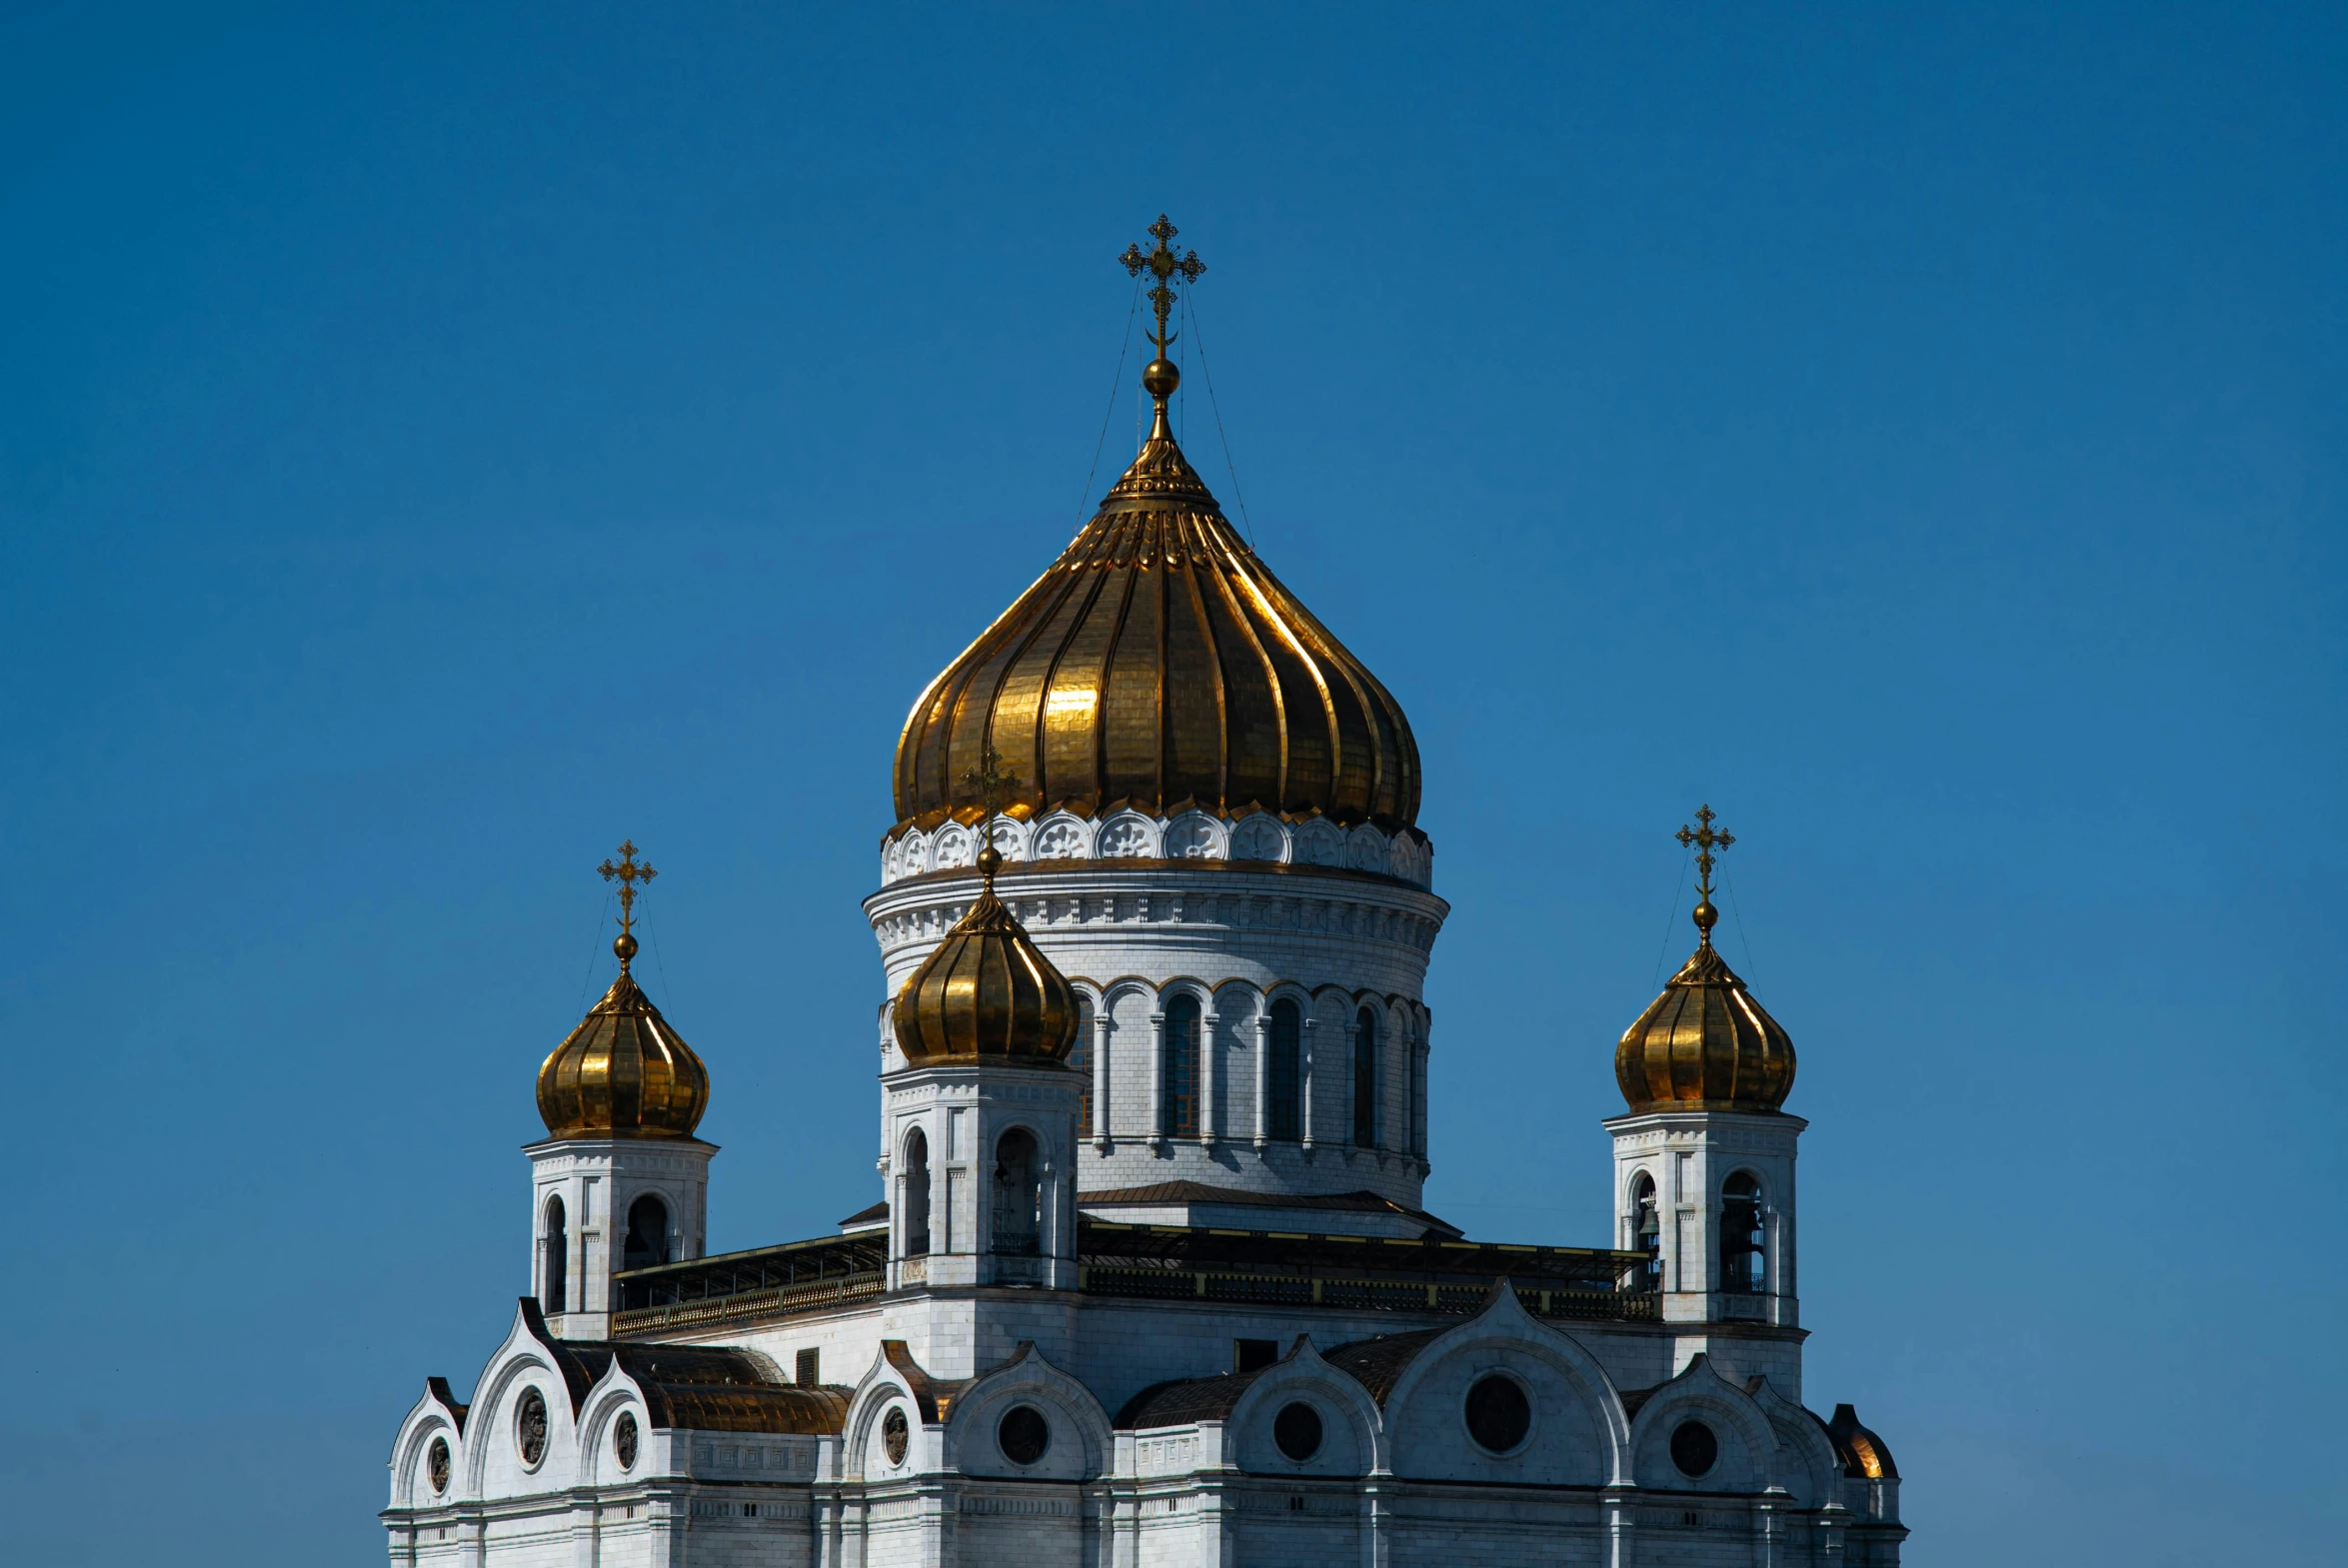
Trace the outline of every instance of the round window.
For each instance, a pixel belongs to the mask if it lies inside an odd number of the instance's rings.
[[[523,1392],[517,1408],[517,1441],[524,1464],[535,1468],[544,1458],[548,1437],[548,1411],[543,1395],[534,1385]]]
[[[640,1432],[637,1421],[632,1412],[623,1412],[618,1418],[614,1430],[614,1445],[615,1453],[622,1468],[628,1469],[633,1467],[638,1457]]]
[[[432,1442],[428,1451],[427,1464],[429,1480],[434,1493],[445,1493],[449,1484],[451,1469],[451,1454],[446,1440],[436,1437]]]
[[[1495,1374],[1479,1379],[1468,1392],[1464,1414],[1470,1435],[1482,1447],[1494,1453],[1508,1453],[1522,1444],[1530,1428],[1531,1409],[1523,1388],[1511,1378]]]
[[[903,1465],[909,1448],[910,1428],[903,1406],[893,1406],[885,1415],[882,1426],[885,1451],[891,1466]]]
[[[1312,1406],[1302,1402],[1291,1402],[1279,1410],[1273,1422],[1273,1436],[1278,1449],[1289,1459],[1300,1462],[1311,1458],[1320,1448],[1323,1437],[1322,1421]]]
[[[1712,1471],[1718,1459],[1718,1443],[1715,1433],[1703,1422],[1691,1419],[1681,1423],[1673,1430],[1669,1443],[1670,1455],[1675,1466],[1688,1477],[1700,1477]]]
[[[1050,1428],[1045,1416],[1033,1406],[1017,1405],[1004,1415],[998,1429],[999,1444],[1004,1455],[1016,1464],[1032,1465],[1044,1456],[1050,1445]]]

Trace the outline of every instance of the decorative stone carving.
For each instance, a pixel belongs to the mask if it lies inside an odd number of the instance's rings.
[[[447,1491],[451,1474],[451,1456],[449,1447],[444,1438],[435,1437],[430,1446],[427,1457],[428,1478],[434,1494],[442,1494]]]
[[[544,1459],[548,1438],[548,1411],[543,1395],[534,1385],[525,1389],[518,1403],[516,1421],[517,1444],[525,1466],[535,1467]]]
[[[1147,856],[1150,852],[1152,835],[1149,824],[1143,818],[1128,815],[1115,818],[1102,829],[1099,838],[1099,853],[1102,858],[1126,858]]]
[[[1332,866],[1345,864],[1343,833],[1333,823],[1324,818],[1315,817],[1296,831],[1294,859],[1300,863]]]
[[[902,1406],[892,1406],[884,1416],[883,1425],[884,1448],[891,1466],[899,1466],[904,1463],[909,1449],[910,1437],[909,1422]]]
[[[1231,858],[1273,861],[1286,860],[1286,837],[1278,818],[1258,811],[1240,819],[1231,833]]]
[[[614,1452],[623,1470],[633,1468],[639,1452],[639,1430],[637,1421],[632,1412],[623,1412],[618,1418],[614,1430]]]
[[[1163,821],[1134,811],[1123,811],[1099,824],[1061,810],[1033,824],[1005,816],[992,825],[991,840],[1008,861],[1142,858],[1246,860],[1348,867],[1431,887],[1430,847],[1411,830],[1392,836],[1366,822],[1348,829],[1318,816],[1292,828],[1271,812],[1252,811],[1230,822],[1194,809]],[[883,884],[934,871],[955,869],[972,864],[978,836],[963,824],[949,823],[928,836],[913,828],[882,849]]]
[[[1085,833],[1079,822],[1067,817],[1049,820],[1036,837],[1036,854],[1039,859],[1056,859],[1080,857],[1085,854]]]
[[[1194,858],[1217,857],[1217,831],[1213,819],[1202,812],[1190,812],[1176,818],[1168,826],[1165,837],[1165,853],[1168,858]]]

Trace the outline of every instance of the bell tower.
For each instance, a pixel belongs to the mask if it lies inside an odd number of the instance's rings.
[[[900,989],[891,1012],[895,1046],[883,1083],[891,1219],[890,1286],[1004,1284],[1075,1288],[1076,1176],[1082,1079],[1066,1065],[1080,1025],[1077,992],[994,892],[1003,856],[990,845],[977,854],[982,883],[974,902]],[[971,781],[991,816],[1015,781],[990,747]]]
[[[698,1258],[706,1251],[707,1174],[717,1147],[692,1136],[709,1102],[709,1072],[632,977],[634,901],[657,872],[630,840],[598,870],[620,884],[621,932],[613,944],[620,971],[608,991],[542,1065],[537,1082],[537,1103],[550,1136],[525,1148],[532,1162],[532,1291],[557,1336],[579,1340],[609,1337],[612,1313],[623,1305],[613,1277],[627,1270]]]
[[[1795,1162],[1797,1138],[1807,1122],[1780,1109],[1794,1079],[1795,1057],[1789,1034],[1760,1005],[1711,944],[1718,911],[1710,899],[1715,858],[1735,841],[1706,804],[1677,837],[1696,850],[1699,897],[1693,916],[1700,945],[1620,1039],[1614,1065],[1628,1111],[1603,1123],[1613,1138],[1616,1245],[1649,1253],[1649,1278],[1665,1322],[1688,1325],[1676,1338],[1675,1372],[1702,1351],[1743,1376],[1765,1374],[1787,1396],[1799,1400],[1799,1330],[1795,1259]]]

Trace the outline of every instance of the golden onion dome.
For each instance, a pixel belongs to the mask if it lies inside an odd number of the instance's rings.
[[[639,945],[631,933],[624,931],[614,944],[622,969],[609,990],[543,1064],[537,1079],[537,1103],[551,1137],[596,1137],[691,1138],[708,1105],[710,1082],[706,1066],[676,1033],[628,971]]]
[[[911,1063],[1009,1061],[1038,1066],[1060,1065],[1073,1047],[1079,1022],[1077,996],[1069,980],[1031,940],[1018,920],[994,893],[994,877],[1003,857],[990,845],[977,857],[984,879],[977,901],[903,985],[895,1005],[893,1025],[899,1047]]]
[[[1675,1108],[1756,1111],[1777,1111],[1792,1087],[1796,1062],[1790,1035],[1751,997],[1744,981],[1729,968],[1710,942],[1717,911],[1706,895],[1694,910],[1701,935],[1699,947],[1621,1038],[1614,1055],[1618,1085],[1633,1113]]]
[[[965,780],[989,747],[999,752],[1019,779],[1006,809],[1026,818],[1060,807],[1090,817],[1129,805],[1161,817],[1193,807],[1228,816],[1258,808],[1300,817],[1317,811],[1347,825],[1370,819],[1389,832],[1413,825],[1420,798],[1419,754],[1402,710],[1388,692],[1276,579],[1229,524],[1172,436],[1164,403],[1178,374],[1163,357],[1148,368],[1144,383],[1158,400],[1154,428],[1140,455],[1054,565],[920,695],[900,737],[893,776],[897,830],[979,818],[981,801]]]

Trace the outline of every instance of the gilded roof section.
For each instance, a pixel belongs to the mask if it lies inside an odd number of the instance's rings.
[[[1324,1354],[1324,1361],[1356,1378],[1382,1410],[1402,1374],[1424,1349],[1451,1328],[1443,1327],[1371,1338],[1338,1346]]]
[[[1845,1474],[1854,1478],[1898,1480],[1898,1472],[1888,1447],[1879,1436],[1859,1422],[1852,1404],[1838,1404],[1831,1419],[1822,1423],[1845,1466]]]
[[[843,1430],[852,1390],[832,1385],[810,1386],[791,1383],[770,1356],[744,1348],[557,1339],[549,1332],[533,1298],[523,1297],[525,1322],[563,1374],[574,1413],[614,1359],[643,1392],[651,1424],[657,1428],[830,1436]]]
[[[1192,1424],[1201,1420],[1226,1420],[1239,1398],[1267,1367],[1260,1367],[1244,1372],[1228,1372],[1208,1377],[1173,1380],[1151,1385],[1132,1397],[1116,1416],[1112,1426],[1118,1430],[1143,1430]]]
[[[1091,817],[1129,804],[1162,816],[1193,805],[1227,815],[1254,808],[1400,827],[1413,823],[1420,799],[1419,759],[1406,719],[1389,693],[1285,588],[1241,541],[1163,423],[1060,559],[921,695],[900,738],[894,777],[898,825],[976,819],[982,804],[967,779],[991,746],[1019,776],[1008,809],[1027,816],[1061,807]]]
[[[1061,1065],[1073,1047],[1080,1018],[1076,994],[1069,980],[1035,944],[993,890],[993,849],[981,855],[990,872],[974,905],[907,980],[898,997],[892,1021],[898,1045],[911,1062],[996,1060],[1043,1066]]]
[[[1687,1108],[1775,1111],[1782,1105],[1795,1079],[1795,1054],[1789,1035],[1758,1003],[1709,942],[1708,930],[1705,940],[1619,1040],[1614,1061],[1618,1085],[1631,1112]]]
[[[623,1136],[653,1138],[690,1138],[708,1105],[710,1082],[706,1066],[674,1031],[624,966],[607,993],[544,1062],[537,1080],[537,1102],[551,1137]]]

